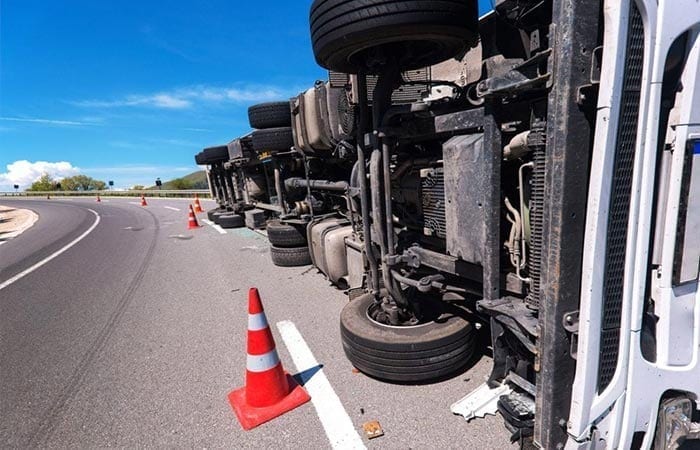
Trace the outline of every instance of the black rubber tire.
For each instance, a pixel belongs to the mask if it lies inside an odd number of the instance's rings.
[[[291,115],[290,102],[281,101],[279,102],[268,102],[250,106],[248,110],[249,123],[252,128],[259,129],[263,129],[281,127],[287,127],[291,126]]]
[[[284,267],[291,267],[311,265],[312,264],[308,246],[287,248],[272,246],[270,248],[271,258],[274,265]]]
[[[476,338],[473,326],[465,317],[465,311],[452,304],[435,300],[440,316],[435,320],[418,326],[408,327],[392,327],[379,324],[368,317],[367,310],[374,300],[370,294],[364,294],[349,302],[342,311],[340,321],[341,339],[346,356],[357,369],[373,377],[389,381],[402,382],[423,382],[444,378],[464,368],[471,359],[475,349]]]
[[[313,49],[316,61],[324,68],[345,73],[356,73],[365,67],[369,51],[376,51],[396,57],[398,66],[402,71],[429,66],[456,56],[470,46],[475,46],[478,39],[478,0],[314,0],[310,12],[310,27]]]
[[[233,213],[229,213],[225,214],[218,215],[218,224],[223,228],[239,228],[245,226],[245,220],[241,215]]]
[[[209,164],[222,161],[228,161],[229,157],[228,150],[228,146],[217,146],[213,147],[205,148],[202,152],[202,160]]]
[[[215,209],[207,211],[207,216],[208,220],[212,221],[213,223],[215,214],[219,214],[226,213],[226,209],[220,207]]]
[[[279,220],[270,220],[267,224],[266,230],[269,241],[273,246],[280,248],[298,247],[307,245],[307,238],[303,227],[286,224],[281,223]]]
[[[280,127],[278,128],[271,128],[253,131],[252,138],[253,149],[258,152],[271,151],[288,151],[294,145],[292,131],[291,127]]]
[[[230,214],[230,212],[226,210],[222,211],[218,211],[213,213],[212,215],[212,219],[211,219],[214,223],[218,225],[219,223],[220,217],[225,215]]]

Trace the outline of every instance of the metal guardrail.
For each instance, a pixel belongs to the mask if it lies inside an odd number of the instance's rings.
[[[142,194],[149,198],[157,197],[170,198],[181,198],[194,197],[195,194],[202,198],[212,198],[209,189],[198,189],[196,190],[154,190],[132,191],[112,191],[108,190],[100,191],[35,191],[9,192],[0,192],[0,197],[46,197],[47,195],[53,197],[94,197],[99,194],[102,197],[140,197]]]

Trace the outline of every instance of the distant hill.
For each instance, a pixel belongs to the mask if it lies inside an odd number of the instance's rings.
[[[163,181],[161,189],[166,190],[191,189],[208,189],[208,183],[205,171],[197,171],[179,178],[167,181]],[[157,186],[151,186],[146,189],[157,189]]]

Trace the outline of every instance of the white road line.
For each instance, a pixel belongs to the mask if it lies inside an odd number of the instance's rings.
[[[227,234],[227,231],[222,228],[218,225],[206,219],[200,219],[202,222],[207,224],[208,225],[209,225],[221,234]]]
[[[330,384],[322,369],[318,369],[305,384],[304,386],[309,393],[313,404],[327,436],[333,449],[362,449],[366,448],[336,393]],[[298,372],[302,372],[311,369],[317,368],[319,364],[296,327],[291,321],[280,321],[276,325],[293,360]]]
[[[127,202],[130,204],[139,205],[140,207],[141,203],[139,202]]]
[[[169,206],[164,206],[164,208],[169,209],[175,211],[180,211],[180,209],[178,208],[173,207]]]
[[[87,209],[95,215],[95,221],[87,230],[74,240],[59,250],[16,275],[0,284],[0,290],[4,289],[52,260],[60,255],[75,245],[91,233],[97,226],[100,222],[100,215],[95,211],[89,208]]]

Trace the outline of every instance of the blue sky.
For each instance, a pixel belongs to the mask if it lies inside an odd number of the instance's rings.
[[[4,0],[0,2],[0,190],[7,190],[15,182],[25,185],[44,170],[59,177],[80,172],[104,180],[114,180],[117,188],[141,184],[151,185],[156,177],[168,179],[197,170],[192,156],[206,146],[224,143],[248,131],[247,106],[259,102],[289,98],[325,76],[325,71],[314,63],[308,32],[308,1],[284,0],[252,2],[213,0],[184,1]]]

